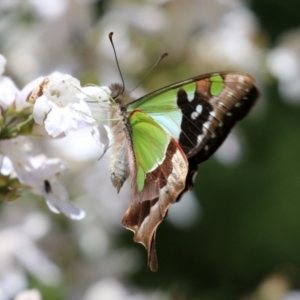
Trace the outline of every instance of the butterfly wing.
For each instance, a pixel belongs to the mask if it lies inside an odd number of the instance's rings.
[[[138,109],[145,112],[161,125],[168,133],[176,139],[188,158],[190,169],[187,180],[187,189],[192,189],[194,175],[197,171],[197,165],[206,160],[216,151],[226,138],[229,133],[236,122],[244,118],[256,101],[259,94],[257,89],[254,84],[254,78],[248,74],[236,72],[222,72],[202,75],[165,87],[147,95],[129,104],[127,108],[129,112],[134,109]]]
[[[186,184],[185,188],[180,195],[177,200],[177,202],[185,191],[190,190],[194,187],[194,182],[196,175],[198,171],[198,165],[206,160],[214,154],[216,150],[220,147],[236,123],[244,118],[249,112],[258,99],[259,93],[257,89],[254,85],[253,79],[250,77],[242,86],[244,90],[241,90],[239,85],[234,81],[230,82],[231,89],[237,89],[240,93],[238,98],[232,103],[230,103],[225,111],[219,116],[220,120],[217,126],[215,126],[213,133],[208,137],[206,139],[206,143],[201,149],[188,159],[189,165],[189,169],[188,174],[186,180]]]
[[[250,75],[233,72],[224,72],[215,74],[208,74],[192,78],[169,86],[156,91],[132,102],[125,107],[128,121],[128,128],[131,138],[136,169],[132,183],[132,193],[131,204],[123,219],[123,225],[134,232],[135,241],[143,244],[148,252],[148,264],[151,270],[155,271],[157,267],[155,244],[155,233],[158,225],[165,217],[169,206],[177,201],[184,192],[193,188],[195,175],[199,164],[209,158],[223,142],[235,123],[246,115],[255,102],[259,94],[254,84],[254,80]]]
[[[156,271],[158,267],[157,263],[155,243],[155,235],[157,227],[165,217],[170,205],[175,202],[178,196],[185,187],[185,182],[188,170],[188,163],[185,155],[175,139],[166,133],[159,124],[146,114],[136,110],[131,113],[128,119],[132,144],[133,155],[135,162],[135,172],[132,179],[132,193],[131,204],[124,216],[122,222],[124,226],[134,232],[134,240],[142,244],[146,247],[148,255],[148,265],[151,271]]]

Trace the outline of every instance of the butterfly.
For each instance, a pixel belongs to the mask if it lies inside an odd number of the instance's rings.
[[[182,194],[194,187],[194,182],[198,169],[198,165],[208,159],[224,141],[235,123],[245,117],[258,98],[259,93],[254,84],[254,78],[247,74],[235,72],[221,72],[197,76],[159,89],[136,100],[132,99],[120,83],[110,85],[111,97],[109,112],[110,126],[112,133],[112,150],[110,166],[111,180],[118,193],[126,179],[131,178],[131,198],[129,207],[122,220],[123,226],[134,232],[134,241],[143,244],[147,250],[148,266],[151,271],[157,271],[158,267],[155,236],[158,226],[164,219],[170,206],[181,198]]]

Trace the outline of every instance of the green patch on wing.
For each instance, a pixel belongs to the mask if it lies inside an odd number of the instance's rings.
[[[178,140],[181,132],[182,115],[181,111],[178,107],[177,100],[177,94],[179,89],[184,89],[188,95],[188,99],[193,99],[196,87],[194,82],[190,82],[181,86],[173,87],[171,86],[165,89],[162,89],[153,93],[151,93],[129,104],[127,108],[127,112],[130,113],[137,109],[142,111],[148,115],[156,121],[166,132],[177,140]]]
[[[194,97],[194,96],[196,89],[196,84],[195,82],[191,82],[191,83],[186,84],[182,86],[182,89],[184,89],[188,96],[189,101],[191,101]]]
[[[142,110],[144,112],[148,114],[153,113],[158,113],[156,112],[165,113],[170,112],[178,110],[177,99],[177,93],[179,89],[184,89],[187,93],[189,99],[194,97],[196,87],[195,82],[188,82],[190,83],[183,84],[178,87],[173,87],[171,86],[165,89],[162,89],[144,96],[133,102],[128,105],[127,111],[130,112],[136,109]]]
[[[223,78],[219,75],[217,74],[210,77],[210,79],[211,83],[210,90],[211,95],[216,96],[218,96],[223,90],[225,86]]]
[[[132,141],[133,145],[133,149],[135,156],[136,161],[137,177],[137,187],[140,192],[144,187],[145,179],[147,173],[153,171],[159,164],[163,162],[166,154],[166,150],[170,142],[170,137],[154,119],[144,113],[140,111],[134,111],[130,116],[129,122],[131,129]]]
[[[128,105],[128,111],[132,111],[136,109],[139,109],[147,113],[156,112],[168,112],[172,111],[177,108],[177,90],[171,89],[169,89],[157,94],[153,93],[147,95],[135,101]]]

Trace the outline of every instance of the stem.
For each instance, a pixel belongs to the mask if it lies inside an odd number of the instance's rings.
[[[1,136],[2,140],[4,138],[9,138],[14,137],[15,133],[18,133],[22,129],[31,123],[33,119],[32,115],[31,115],[24,121],[20,123],[14,127],[10,129],[3,131],[6,132],[2,135]]]

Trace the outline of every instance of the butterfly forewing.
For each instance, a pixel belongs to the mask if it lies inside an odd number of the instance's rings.
[[[257,99],[259,94],[257,89],[253,84],[248,86],[250,88],[245,88],[244,93],[240,94],[240,98],[236,99],[236,101],[232,103],[231,107],[226,111],[218,125],[214,128],[213,132],[207,140],[205,144],[193,157],[194,158],[193,162],[197,165],[206,160],[216,151],[226,138],[229,133],[235,124],[246,116],[252,107],[255,103]]]
[[[144,111],[163,127],[167,132],[177,140],[187,156],[192,157],[206,146],[211,137],[217,141],[222,141],[214,144],[219,146],[225,138],[235,122],[249,110],[255,101],[258,95],[256,88],[254,86],[254,79],[249,75],[241,73],[228,73],[224,72],[205,75],[192,78],[188,80],[171,85],[143,97],[133,102],[128,105],[128,111],[135,109]],[[224,129],[217,129],[224,125]],[[218,133],[220,133],[220,137],[218,140]]]
[[[189,169],[188,174],[186,178],[186,184],[185,188],[180,195],[177,200],[178,201],[184,193],[189,190],[193,189],[194,185],[194,181],[197,174],[198,169],[198,165],[208,159],[220,146],[224,141],[235,124],[246,116],[252,107],[255,103],[259,95],[259,93],[257,89],[252,82],[246,81],[246,84],[244,84],[244,92],[235,101],[233,106],[231,106],[223,116],[223,117],[207,140],[205,144],[201,149],[188,159],[189,165]],[[231,81],[233,82],[228,82],[228,86],[233,90],[240,90],[239,85],[236,85],[236,81]],[[249,75],[248,77],[252,79]]]

